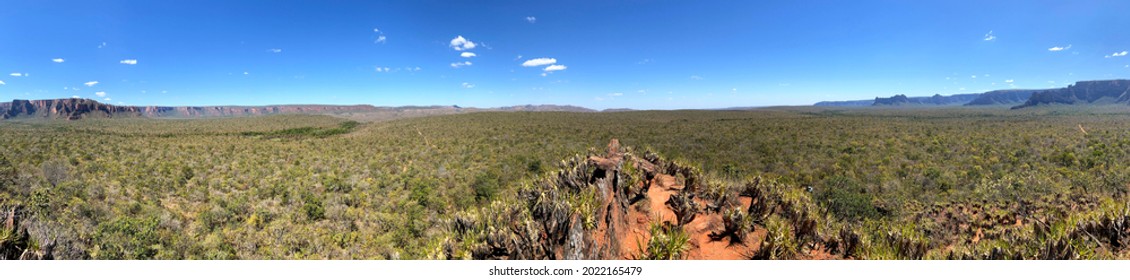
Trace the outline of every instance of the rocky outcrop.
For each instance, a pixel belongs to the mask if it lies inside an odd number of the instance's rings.
[[[22,117],[35,117],[52,118],[73,120],[77,119],[95,117],[130,116],[141,116],[141,109],[137,107],[124,107],[105,104],[88,99],[69,98],[71,99],[31,100],[14,100],[5,108],[3,108],[3,119]]]
[[[908,97],[905,95],[900,94],[887,98],[876,97],[872,106],[958,106],[963,105],[979,97],[982,94],[959,94],[947,96],[936,94],[930,97]]]
[[[70,98],[66,99],[31,100],[13,100],[12,102],[0,104],[0,115],[5,119],[30,117],[74,120],[85,118],[112,117],[223,117],[269,115],[274,114],[316,114],[375,111],[379,109],[369,105],[283,105],[261,106],[184,106],[180,107],[160,106],[118,106],[102,103],[89,99]]]
[[[534,181],[516,191],[514,198],[495,201],[483,208],[457,214],[451,224],[452,238],[444,246],[445,258],[469,259],[746,259],[757,255],[758,244],[765,242],[766,229],[754,229],[754,225],[769,216],[803,225],[796,230],[795,237],[832,251],[842,248],[833,236],[822,236],[816,231],[815,204],[803,192],[791,187],[793,194],[786,196],[780,194],[784,189],[778,184],[761,184],[759,179],[747,185],[726,185],[706,179],[697,168],[662,159],[655,154],[646,151],[642,157],[634,155],[631,148],[622,146],[614,138],[603,152],[592,150],[586,158],[579,155],[561,163],[561,170]],[[751,214],[745,209],[762,209]]]
[[[1012,108],[1017,109],[1050,104],[1068,104],[1091,105],[1114,104],[1126,104],[1130,103],[1130,80],[1103,80],[1099,81],[1081,81],[1065,88],[1040,91],[1033,93],[1029,99],[1023,104]]]
[[[969,103],[965,104],[965,106],[983,106],[1006,105],[1017,105],[1026,102],[1032,95],[1032,94],[1040,90],[998,90],[984,93]]]

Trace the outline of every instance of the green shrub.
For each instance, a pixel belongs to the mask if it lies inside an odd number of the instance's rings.
[[[825,180],[825,184],[816,191],[816,198],[823,204],[826,209],[836,217],[844,220],[855,221],[879,218],[880,214],[873,204],[871,195],[853,179],[844,177],[837,176]]]

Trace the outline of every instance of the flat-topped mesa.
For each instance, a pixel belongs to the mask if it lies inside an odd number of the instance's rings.
[[[51,118],[59,118],[73,120],[88,117],[110,117],[118,115],[140,116],[140,109],[135,107],[127,107],[105,104],[89,99],[71,98],[67,99],[31,100],[23,100],[17,99],[12,101],[3,112],[3,119],[28,116]]]
[[[278,114],[315,114],[374,111],[379,109],[370,105],[280,105],[258,106],[182,106],[178,107],[166,106],[119,106],[101,103],[92,99],[70,98],[66,99],[28,100],[13,100],[12,102],[0,103],[0,115],[3,119],[33,117],[74,120],[78,119],[96,117],[217,117],[252,116]]]
[[[1012,108],[1016,109],[1049,104],[1092,104],[1096,105],[1109,104],[1130,104],[1130,80],[1103,80],[1099,81],[1081,81],[1064,88],[1047,90],[1034,93],[1024,104]]]

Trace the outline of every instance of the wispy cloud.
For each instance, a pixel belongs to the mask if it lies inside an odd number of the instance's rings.
[[[387,38],[382,31],[378,28],[373,28],[373,32],[377,34],[377,38],[374,41],[374,43],[382,43],[382,44],[386,42]]]
[[[6,83],[4,81],[0,80],[0,85],[6,85]]]
[[[1006,83],[1013,83],[1014,81],[1013,79],[1009,79],[1004,81]]]
[[[1066,50],[1071,48],[1073,46],[1071,45],[1070,44],[1065,47],[1055,46],[1047,50],[1055,52]]]
[[[131,65],[135,65],[139,62],[135,59],[125,59],[120,61],[121,64]]]
[[[13,77],[22,77],[26,75],[23,73],[13,72],[15,73],[10,73],[9,75]]]
[[[105,42],[101,42],[98,46],[98,48],[103,48],[107,46],[107,43]]]
[[[112,99],[108,97],[107,97],[102,100],[106,101],[111,101]]]
[[[377,66],[376,68],[375,66],[375,71],[378,72],[390,72],[393,70],[388,67],[383,67]]]
[[[476,43],[465,38],[460,35],[450,41],[449,46],[455,50],[460,51],[473,49],[476,47]]]
[[[1123,51],[1121,52],[1117,52],[1110,55],[1105,56],[1106,58],[1119,57],[1125,56],[1129,53],[1127,51]]]
[[[536,23],[537,18],[532,16],[528,16],[524,19],[530,23]]]
[[[531,59],[526,61],[522,63],[522,66],[527,67],[535,67],[545,65],[555,64],[558,61],[554,58],[534,58],[536,59]]]
[[[465,58],[469,58],[477,56],[475,53],[471,52],[462,52],[460,55],[460,56]]]
[[[621,92],[616,92],[608,94],[609,96],[616,97],[622,96],[624,94]]]
[[[276,53],[280,53],[284,50],[277,48],[266,49],[267,52]]]
[[[983,40],[986,41],[992,41],[996,39],[996,37],[997,36],[993,35],[993,31],[989,31],[989,33],[985,34]]]
[[[544,71],[549,72],[558,71],[567,69],[568,68],[564,65],[560,65],[554,64],[544,68]]]
[[[451,67],[454,68],[458,68],[466,66],[471,66],[472,64],[473,63],[469,61],[465,61],[463,62],[455,62],[450,64]]]
[[[703,80],[704,78],[700,76],[696,75],[694,75],[690,76],[690,79],[693,80]]]
[[[467,82],[463,82],[461,85],[461,87],[467,89],[474,88],[475,86],[476,85]]]
[[[106,96],[106,92],[102,91],[98,91],[100,92],[95,92],[95,95],[99,97],[104,97]]]
[[[77,95],[72,95],[71,98],[78,99],[82,98],[81,97]]]
[[[64,59],[62,58],[53,58],[52,61],[56,63],[63,63],[64,61]]]
[[[649,64],[654,61],[651,59],[644,59],[636,63],[641,65],[648,64]]]
[[[82,83],[85,85],[89,87],[91,87],[99,83],[98,81],[88,81],[90,82]]]

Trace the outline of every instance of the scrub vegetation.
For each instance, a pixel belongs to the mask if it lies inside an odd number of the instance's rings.
[[[603,198],[591,174],[602,168],[582,162],[614,138],[624,144],[628,163],[615,169],[625,200],[624,214],[669,208],[679,216],[668,224],[656,219],[641,228],[647,238],[620,249],[641,251],[634,258],[668,259],[696,258],[697,238],[690,225],[717,216],[717,229],[710,238],[751,245],[741,258],[764,259],[850,258],[855,259],[1126,259],[1130,232],[1130,111],[1107,109],[1093,111],[1054,107],[1025,110],[973,109],[860,109],[774,108],[745,111],[645,111],[593,113],[546,112],[482,112],[363,123],[327,116],[301,115],[185,120],[110,118],[72,121],[12,120],[0,122],[0,246],[0,259],[356,259],[551,258],[570,255],[542,249],[517,252],[523,245],[569,243],[568,233],[538,244],[536,235],[574,231],[614,229],[598,216]],[[684,189],[673,190],[669,200],[651,203],[645,186],[656,185],[656,174],[671,176]],[[512,227],[516,221],[546,221],[563,218],[560,230]],[[634,164],[645,161],[662,168],[654,173]]]

